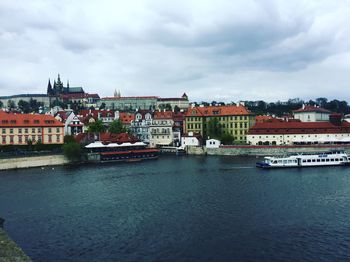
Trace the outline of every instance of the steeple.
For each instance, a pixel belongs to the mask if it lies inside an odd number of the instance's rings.
[[[114,97],[117,97],[118,95],[118,93],[116,89],[115,89],[114,93]]]
[[[66,91],[68,95],[69,93],[69,80],[67,80],[67,88]]]
[[[53,89],[52,91],[52,86],[50,82],[50,80],[49,78],[47,90],[47,95],[52,95]]]

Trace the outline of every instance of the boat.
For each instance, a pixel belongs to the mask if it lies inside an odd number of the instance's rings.
[[[307,167],[330,166],[335,166],[350,165],[350,158],[344,151],[340,150],[333,150],[319,153],[301,153],[293,154],[286,156],[264,157],[264,161],[256,163],[256,167],[261,168],[277,168],[300,167]]]
[[[104,135],[104,139],[101,141],[96,141],[85,146],[85,150],[87,151],[87,157],[89,162],[102,162],[119,161],[132,162],[144,160],[149,159],[154,159],[158,158],[159,153],[159,149],[153,148],[148,148],[148,145],[131,137],[128,134],[118,135],[119,136]]]

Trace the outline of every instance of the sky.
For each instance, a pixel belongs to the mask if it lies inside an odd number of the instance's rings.
[[[59,72],[65,84],[68,79],[71,86],[82,86],[87,93],[98,93],[101,97],[113,96],[114,90],[120,90],[122,96],[143,96],[180,97],[185,91],[191,101],[234,101],[247,100],[284,101],[290,98],[314,99],[320,97],[350,101],[350,0],[344,0],[264,0],[179,0],[175,1],[157,0],[59,0],[0,0],[0,96],[27,93],[46,93],[48,79],[54,80]]]

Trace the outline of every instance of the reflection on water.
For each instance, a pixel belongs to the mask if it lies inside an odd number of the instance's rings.
[[[63,167],[2,172],[0,176],[0,216],[6,218],[6,230],[34,261],[215,261],[345,261],[349,259],[350,231],[350,168],[335,167],[297,169],[261,170],[255,168],[256,157],[219,157],[189,156],[173,157],[167,156],[155,161],[132,163]]]

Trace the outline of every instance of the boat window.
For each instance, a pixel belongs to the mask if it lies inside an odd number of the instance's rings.
[[[339,161],[338,157],[337,159],[336,157],[335,161]]]
[[[320,162],[322,160],[318,159],[317,158],[317,162]]]
[[[329,160],[327,157],[326,162],[329,162],[330,159]]]
[[[281,164],[282,162],[282,160],[278,160],[278,163]]]
[[[316,159],[312,159],[312,162],[316,162]]]
[[[325,162],[325,159],[321,159],[322,162]]]
[[[304,158],[302,162],[306,162],[306,160]]]
[[[287,160],[283,160],[283,164],[286,164],[287,162]]]
[[[307,162],[311,162],[311,159],[308,159]]]

